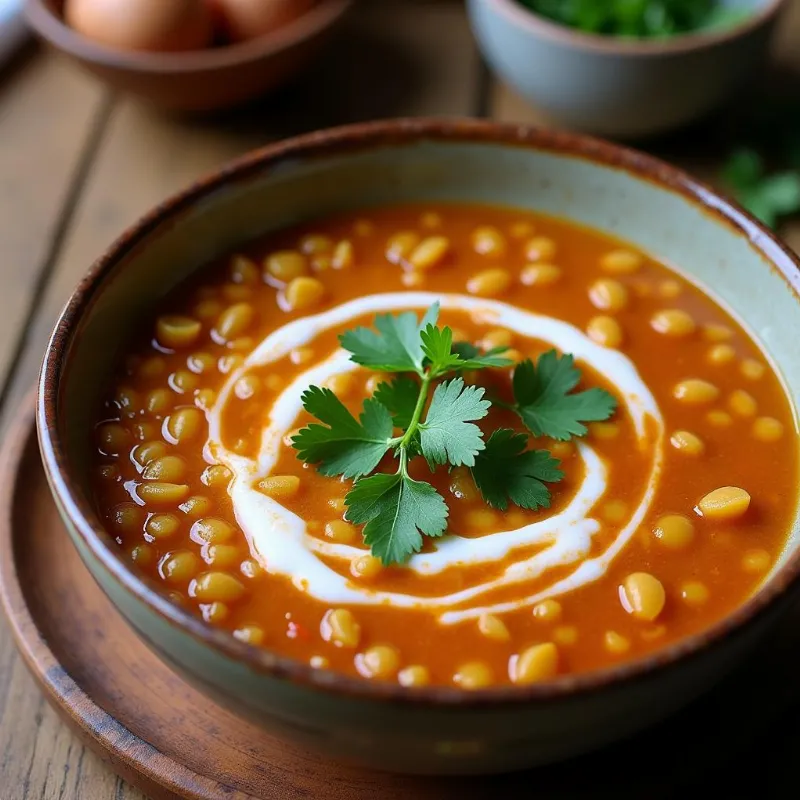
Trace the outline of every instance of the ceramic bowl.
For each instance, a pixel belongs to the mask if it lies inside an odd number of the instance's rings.
[[[629,139],[655,135],[691,123],[721,105],[758,73],[767,55],[770,38],[785,0],[746,0],[744,5],[753,7],[753,14],[739,25],[712,33],[683,35],[668,40],[635,41],[583,33],[555,24],[523,7],[517,0],[467,0],[471,26],[487,63],[509,84],[558,125],[604,136]]]
[[[37,410],[41,448],[48,479],[73,541],[92,574],[130,624],[157,653],[223,705],[300,744],[381,769],[423,773],[473,773],[508,770],[561,759],[625,736],[677,709],[713,683],[753,647],[796,593],[800,568],[800,522],[762,589],[740,609],[713,627],[637,662],[532,687],[498,687],[471,692],[445,687],[412,689],[337,675],[240,642],[172,604],[133,571],[95,513],[88,482],[93,416],[119,351],[164,294],[207,261],[264,232],[319,215],[376,204],[457,200],[516,206],[560,216],[607,231],[681,268],[691,280],[711,288],[755,335],[780,369],[792,398],[800,398],[800,351],[785,329],[800,324],[800,269],[792,253],[751,217],[679,171],[642,154],[576,135],[475,121],[400,120],[360,125],[310,135],[267,147],[228,166],[159,206],[113,244],[75,291],[56,326],[43,364]]]
[[[76,62],[115,89],[134,95],[159,107],[177,111],[210,112],[241,105],[260,96],[284,83],[308,63],[352,4],[353,0],[322,0],[306,14],[272,33],[251,41],[185,53],[151,53],[117,50],[92,41],[79,34],[64,23],[61,13],[64,0],[27,0],[26,13],[31,26],[44,41]]]

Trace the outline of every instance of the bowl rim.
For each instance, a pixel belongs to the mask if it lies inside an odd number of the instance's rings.
[[[78,59],[117,69],[157,74],[175,74],[207,72],[239,65],[274,55],[315,36],[334,24],[350,9],[355,0],[321,0],[305,13],[272,32],[248,41],[190,51],[174,52],[126,51],[95,42],[70,28],[59,15],[50,9],[46,0],[26,0],[25,11],[27,20],[36,33],[52,45]]]
[[[374,682],[313,668],[309,664],[240,642],[228,632],[214,628],[170,601],[123,561],[122,554],[101,523],[78,479],[70,474],[59,418],[60,384],[68,368],[70,348],[79,334],[81,318],[104,288],[105,278],[130,254],[144,247],[150,235],[176,222],[180,215],[220,190],[283,165],[287,168],[310,159],[336,157],[381,148],[430,141],[455,145],[467,143],[542,151],[619,170],[690,200],[715,221],[734,230],[763,258],[764,266],[777,274],[800,301],[800,259],[761,223],[731,201],[679,169],[641,152],[583,135],[525,125],[456,118],[404,118],[350,125],[302,135],[251,152],[208,174],[150,211],[120,236],[92,266],[68,300],[53,330],[40,372],[36,417],[41,453],[51,487],[80,540],[107,573],[124,590],[167,623],[213,651],[257,674],[356,699],[426,706],[501,707],[528,702],[548,703],[575,697],[587,697],[627,682],[643,681],[700,656],[768,613],[800,583],[800,545],[748,601],[708,628],[636,660],[531,686],[500,686],[470,691],[444,686],[410,688],[387,682]]]
[[[491,7],[514,24],[528,31],[557,43],[573,46],[586,51],[626,57],[641,57],[674,55],[707,49],[724,44],[754,31],[775,17],[787,3],[787,0],[768,0],[741,21],[730,26],[709,32],[687,32],[667,39],[633,40],[577,30],[557,23],[523,6],[516,0],[470,0]]]

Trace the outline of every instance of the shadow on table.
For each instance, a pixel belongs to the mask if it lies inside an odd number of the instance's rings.
[[[638,143],[634,145],[665,160],[676,163],[699,177],[708,180],[715,177],[709,170],[709,162],[718,162],[720,155],[744,146],[754,148],[764,153],[775,168],[782,168],[781,160],[794,146],[800,153],[800,73],[797,69],[776,66],[759,82],[743,94],[738,95],[727,107],[695,124],[673,133]]]
[[[530,782],[530,796],[542,800],[612,797],[616,800],[711,797],[736,798],[774,798],[796,796],[796,755],[800,742],[800,720],[797,713],[800,689],[796,666],[800,663],[800,641],[797,634],[800,617],[799,602],[752,656],[711,692],[665,722],[616,745],[572,761],[524,773],[473,779],[473,789],[466,789],[463,798],[518,798],[524,775]]]
[[[412,53],[378,30],[350,26],[334,41],[320,60],[286,86],[256,103],[221,117],[185,120],[186,124],[193,126],[210,126],[231,134],[252,138],[262,135],[265,142],[319,129],[355,122],[400,115],[406,109],[414,107],[414,97],[424,90],[425,72],[424,64],[416,63]]]

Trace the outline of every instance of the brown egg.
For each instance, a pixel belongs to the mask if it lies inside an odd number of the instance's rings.
[[[303,15],[314,5],[315,0],[208,0],[215,13],[221,21],[223,31],[231,41],[243,41],[256,38],[269,33]]]
[[[182,51],[202,49],[211,43],[213,33],[210,10],[206,4],[197,0],[67,0],[64,12],[65,21],[79,33],[99,43],[121,49],[143,51]]]

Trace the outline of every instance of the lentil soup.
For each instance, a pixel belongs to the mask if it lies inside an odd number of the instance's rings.
[[[110,532],[135,565],[171,598],[236,637],[325,669],[408,685],[454,684],[466,689],[509,683],[530,683],[632,660],[707,627],[734,610],[760,585],[784,547],[797,504],[797,432],[790,402],[765,356],[738,323],[698,287],[634,248],[572,223],[510,209],[448,204],[390,207],[324,219],[273,234],[208,267],[167,298],[139,341],[124,356],[96,425],[95,500]],[[531,436],[530,446],[558,460],[564,477],[549,484],[549,508],[493,507],[485,501],[467,466],[435,466],[418,457],[408,464],[412,478],[430,483],[448,505],[447,532],[398,565],[372,555],[344,499],[354,483],[297,458],[296,433],[314,420],[300,397],[309,384],[327,387],[354,416],[388,376],[354,363],[339,345],[342,332],[373,325],[377,314],[423,313],[439,302],[439,323],[480,354],[502,346],[511,365],[462,372],[463,382],[499,399],[479,422],[482,431],[525,428],[508,404],[516,363],[552,350],[574,355],[582,389],[605,389],[618,403],[610,419],[590,422],[584,438]],[[387,455],[377,469],[389,472]]]

